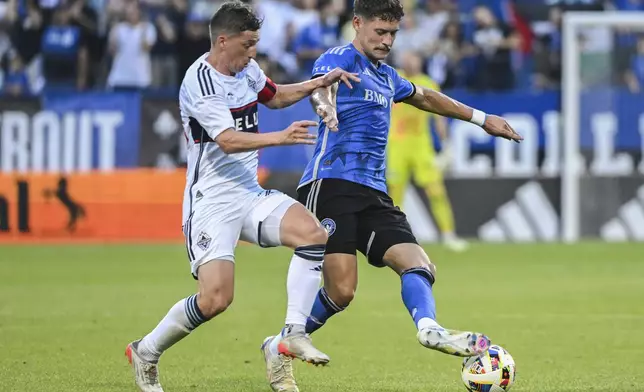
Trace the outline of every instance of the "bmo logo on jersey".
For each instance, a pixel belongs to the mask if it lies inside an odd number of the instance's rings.
[[[243,132],[258,133],[258,111],[257,102],[253,102],[253,103],[246,105],[243,107],[235,109],[230,109],[232,115],[235,122],[235,126],[237,131]]]
[[[388,107],[393,105],[393,102],[390,103],[390,99],[389,101],[384,95],[372,90],[366,89],[365,90],[365,95],[364,100],[370,102],[374,102],[379,104],[385,108],[389,108]]]

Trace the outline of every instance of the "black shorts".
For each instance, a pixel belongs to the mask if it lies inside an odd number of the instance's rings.
[[[298,201],[312,211],[326,228],[329,233],[329,238],[326,248],[326,254],[342,253],[355,255],[357,250],[366,256],[370,264],[377,267],[384,267],[383,258],[385,253],[391,246],[402,243],[418,243],[404,214],[398,207],[394,206],[392,199],[385,193],[363,185],[346,180],[336,179],[319,179],[298,189]]]

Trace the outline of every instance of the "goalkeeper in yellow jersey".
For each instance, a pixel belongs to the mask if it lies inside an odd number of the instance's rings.
[[[430,121],[431,119],[445,148],[447,139],[447,120],[443,117],[419,110],[412,106],[398,104],[393,107],[387,152],[387,173],[388,191],[396,206],[402,207],[404,195],[412,176],[416,185],[424,189],[430,202],[433,215],[441,232],[444,244],[449,248],[455,251],[464,251],[469,244],[456,236],[452,208],[448,198],[442,175],[442,166],[437,159],[430,131]],[[422,73],[422,58],[414,52],[407,52],[402,57],[402,69],[399,74],[417,86],[422,86],[438,91],[440,87],[426,75]]]

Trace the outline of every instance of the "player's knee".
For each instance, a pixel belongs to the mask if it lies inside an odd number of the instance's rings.
[[[428,270],[435,278],[436,274],[436,267],[430,260],[426,252],[417,244],[397,244],[390,248],[385,254],[383,261],[390,267],[400,275],[410,270],[423,269]]]
[[[233,294],[224,292],[223,290],[214,289],[200,294],[199,303],[199,308],[206,319],[210,319],[224,312],[233,302]]]
[[[328,238],[328,234],[327,230],[323,227],[317,224],[315,225],[311,224],[306,226],[302,228],[301,234],[302,238],[302,245],[321,244],[326,244]]]
[[[351,303],[355,296],[356,289],[355,285],[348,282],[340,282],[333,285],[333,287],[327,287],[326,290],[329,296],[333,301],[336,304],[340,307],[345,308]]]
[[[408,271],[417,270],[424,270],[430,273],[432,277],[436,278],[436,270],[437,270],[435,265],[429,261],[423,260],[421,259],[416,262],[413,262],[408,264],[402,268],[400,274],[402,275]]]
[[[429,259],[427,255],[423,253],[423,255],[419,255],[418,259],[413,263],[413,267],[410,268],[422,268],[428,270],[435,279],[436,275],[436,267]]]

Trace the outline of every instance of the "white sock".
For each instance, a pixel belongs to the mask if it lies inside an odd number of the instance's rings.
[[[426,317],[424,317],[419,320],[417,324],[418,330],[421,330],[427,328],[437,328],[442,329],[442,327],[434,320],[430,318]]]
[[[314,303],[321,284],[321,276],[324,250],[318,250],[317,256],[304,250],[298,248],[292,258],[290,264],[287,279],[287,291],[288,299],[287,312],[285,324],[305,325]]]
[[[206,321],[197,304],[197,294],[181,300],[174,305],[153,331],[141,339],[136,349],[139,355],[144,359],[151,362],[157,362],[162,353],[173,345],[188,335],[193,330]]]
[[[287,291],[288,299],[287,312],[285,324],[295,326],[295,330],[302,330],[306,324],[321,284],[322,274],[321,275],[324,253],[324,245],[311,245],[297,248],[291,260],[287,278]],[[277,354],[277,348],[281,339],[288,331],[283,329],[270,343],[269,349],[273,354]]]

